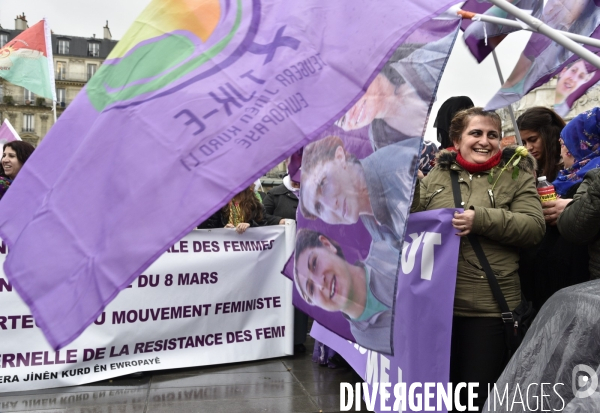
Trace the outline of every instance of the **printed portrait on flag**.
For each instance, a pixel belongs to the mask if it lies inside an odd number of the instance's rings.
[[[484,60],[507,35],[518,30],[517,28],[510,26],[487,23],[483,21],[464,19],[461,24],[461,27],[464,32],[463,37],[465,43],[475,58],[480,63]],[[516,20],[516,18],[507,12],[485,0],[468,0],[463,4],[462,9],[466,11],[493,17],[512,20]],[[544,0],[508,0],[508,2],[521,9],[529,11],[533,17],[540,19],[544,4]]]
[[[415,182],[425,123],[446,61],[456,36],[458,22],[450,20],[433,20],[424,24],[396,49],[361,97],[334,125],[323,133],[321,139],[306,146],[303,153],[298,220],[299,229],[296,242],[294,280],[296,288],[294,304],[334,332],[367,348],[388,354],[392,354],[393,319],[397,280],[406,223]]]
[[[534,33],[521,54],[514,69],[501,88],[485,107],[489,110],[494,110],[517,101],[532,89],[546,83],[574,54],[544,35]],[[558,0],[549,0],[544,8],[540,19],[552,28],[586,36],[591,36],[600,23],[600,8],[596,1],[590,0],[576,0],[565,2]],[[564,81],[574,86],[578,83],[586,80],[585,68],[580,64],[571,69],[580,73],[567,81],[567,72],[562,73]],[[559,91],[558,101],[554,103],[560,105],[564,101],[563,96],[568,90]]]

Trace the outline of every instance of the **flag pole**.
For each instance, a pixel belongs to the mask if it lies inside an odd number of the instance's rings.
[[[488,0],[493,4],[514,16],[529,26],[535,31],[546,36],[596,67],[600,69],[600,57],[575,42],[543,22],[504,0]]]
[[[513,27],[519,29],[534,32],[538,31],[527,25],[514,20],[507,19],[483,14],[479,14],[463,10],[460,10],[456,13],[463,18],[475,21],[480,21],[500,25]],[[600,48],[600,40],[593,38],[584,36],[577,34],[564,31],[556,30],[559,33],[578,43]]]
[[[57,101],[53,100],[53,112],[54,122],[55,124],[57,120],[56,107],[56,102]]]
[[[508,109],[514,129],[518,145],[523,145],[519,130],[517,126],[516,120],[513,109],[511,104],[509,104]],[[492,51],[493,58],[500,81],[501,85],[503,85],[504,81],[499,62],[497,55],[494,49]]]

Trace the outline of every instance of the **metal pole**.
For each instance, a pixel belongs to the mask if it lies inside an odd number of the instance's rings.
[[[57,120],[56,107],[56,101],[53,100],[53,110],[54,122],[55,124]]]
[[[523,145],[519,130],[518,129],[513,109],[511,104],[509,104],[508,109],[514,129],[518,145]],[[492,50],[492,53],[501,85],[503,85],[504,81],[503,77],[497,56],[495,50]]]
[[[563,35],[540,20],[532,16],[515,6],[509,3],[505,0],[488,0],[493,4],[505,11],[513,15],[533,29],[535,31],[548,37],[557,43],[598,68],[600,68],[600,57]]]
[[[464,18],[476,21],[480,21],[500,25],[508,26],[533,32],[538,32],[532,28],[517,21],[482,14],[478,14],[462,10],[460,10],[456,13]],[[578,43],[600,48],[600,40],[593,38],[584,36],[569,32],[556,30],[559,33]]]

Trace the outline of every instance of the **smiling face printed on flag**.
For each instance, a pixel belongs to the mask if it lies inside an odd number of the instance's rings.
[[[397,48],[358,101],[330,128],[323,133],[323,138],[305,147],[302,156],[302,170],[296,246],[294,279],[295,283],[294,304],[323,325],[345,338],[367,348],[388,354],[392,352],[391,342],[397,282],[406,224],[422,142],[422,134],[438,83],[457,32],[458,21],[432,21],[423,24]]]

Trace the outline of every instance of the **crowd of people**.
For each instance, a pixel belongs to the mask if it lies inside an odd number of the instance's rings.
[[[439,146],[427,141],[422,147],[418,165],[419,173],[410,212],[456,207],[458,201],[463,210],[454,214],[452,224],[461,238],[458,261],[453,320],[450,368],[450,382],[478,382],[483,389],[497,380],[510,358],[501,307],[486,275],[486,267],[490,268],[511,312],[527,299],[538,309],[559,289],[600,277],[600,107],[581,113],[567,124],[553,109],[538,106],[527,110],[516,120],[524,147],[503,146],[501,118],[496,114],[474,106],[469,97],[453,97],[442,105],[436,120]],[[412,149],[412,139],[404,139],[404,144],[379,148],[376,161],[355,159],[338,137],[329,136],[304,150],[302,180],[298,174],[299,154],[295,155],[295,170],[284,177],[283,183],[264,193],[258,181],[234,196],[228,203],[199,225],[199,229],[230,228],[242,235],[250,226],[285,225],[286,220],[295,220],[298,207],[305,218],[333,224],[353,224],[361,220],[373,239],[369,258],[356,264],[349,263],[336,240],[314,230],[302,229],[297,234],[295,286],[306,302],[329,311],[340,311],[349,320],[352,332],[371,348],[386,352],[392,313],[394,284],[401,246],[396,245],[407,219],[393,207],[410,193],[410,181],[386,183],[398,190],[386,205],[369,198],[368,183],[378,176],[378,169],[407,164],[402,151]],[[5,195],[34,150],[33,146],[23,140],[4,143],[0,169],[0,198]],[[320,289],[321,276],[311,269],[310,260],[318,260],[321,267],[331,268],[339,276],[336,283],[337,301]],[[308,321],[307,315],[295,309],[294,350],[303,353]],[[542,201],[536,188],[536,179],[554,185],[557,199]],[[330,365],[336,353],[317,342],[315,361]],[[335,187],[347,192],[343,208],[335,203]],[[475,404],[481,409],[488,395],[481,394]],[[323,184],[323,176],[342,185]],[[354,296],[352,301],[340,301],[344,294]],[[485,257],[478,255],[475,248],[482,248]]]
[[[450,382],[478,382],[483,389],[497,380],[511,356],[500,304],[492,291],[485,268],[490,267],[510,312],[527,299],[538,309],[559,289],[600,277],[600,107],[578,115],[568,124],[552,109],[537,106],[527,110],[516,120],[524,147],[503,144],[501,119],[497,114],[474,106],[468,96],[453,97],[443,104],[436,119],[439,145],[425,141],[418,164],[419,175],[410,212],[456,207],[457,199],[464,211],[455,213],[452,224],[461,238],[458,261],[453,320],[450,371]],[[295,219],[298,207],[306,219],[319,219],[328,224],[354,224],[360,220],[373,238],[369,258],[353,264],[347,261],[338,243],[323,233],[303,228],[297,234],[295,285],[303,300],[329,311],[340,311],[349,321],[352,332],[374,349],[386,350],[389,323],[381,322],[391,318],[395,273],[401,247],[395,244],[403,232],[406,217],[392,208],[410,193],[410,182],[388,182],[390,187],[397,187],[399,193],[386,204],[369,199],[369,181],[379,176],[378,168],[395,168],[408,162],[403,160],[403,145],[378,148],[377,161],[359,160],[346,150],[340,138],[330,136],[304,149],[302,179],[286,176],[283,183],[264,194],[251,185],[199,226],[203,228],[234,228],[240,234],[253,226],[285,224],[285,219]],[[339,275],[336,281],[337,302],[320,288],[321,272],[309,271],[312,260],[318,260],[322,273],[329,269]],[[295,350],[302,351],[307,328],[307,316],[296,309]],[[334,367],[340,363],[331,363],[336,353],[317,341],[315,361]],[[549,181],[556,190],[557,200],[541,201],[536,187],[537,181]],[[334,190],[345,190],[344,206],[336,204]],[[380,247],[379,241],[386,245],[374,266],[368,262]],[[8,160],[5,166],[13,180],[19,169]],[[19,151],[5,147],[5,157],[18,156]],[[481,409],[488,395],[481,394],[475,404]],[[343,293],[353,296],[353,301],[339,301]],[[405,149],[411,149],[411,138],[403,140]],[[475,248],[482,248],[485,257],[478,256]],[[301,183],[303,196],[299,198]]]

